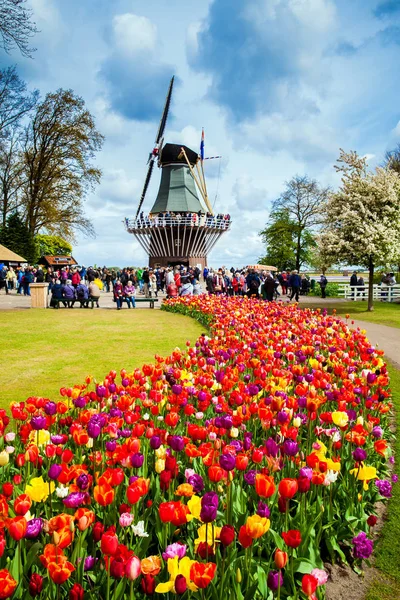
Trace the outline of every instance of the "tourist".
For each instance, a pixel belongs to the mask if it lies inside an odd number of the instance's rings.
[[[364,278],[360,275],[357,282],[357,296],[361,296],[362,300],[364,297],[365,287]]]
[[[299,294],[301,286],[301,279],[299,275],[297,270],[293,270],[291,275],[290,276],[288,281],[288,285],[291,289],[290,302],[294,297],[297,303],[299,300]]]
[[[189,296],[193,295],[193,286],[189,279],[188,278],[184,278],[183,280],[182,278],[182,286],[180,290],[180,296]]]
[[[322,298],[326,298],[326,289],[328,282],[328,281],[324,274],[321,274],[320,276],[319,283],[318,281],[321,291],[321,296]]]
[[[200,282],[199,283],[198,279],[194,279],[192,283],[193,285],[193,295],[195,296],[200,295],[202,294],[202,290]]]
[[[79,273],[77,269],[75,269],[72,271],[71,280],[72,286],[76,289],[81,280],[80,274]]]
[[[121,279],[117,279],[116,283],[114,286],[113,294],[114,302],[115,300],[117,306],[117,310],[121,310],[124,297],[124,295],[123,286],[120,280]]]
[[[92,300],[96,302],[96,306],[99,308],[100,289],[94,279],[89,284],[89,300]]]
[[[7,286],[8,290],[12,290],[15,289],[16,285],[16,274],[12,266],[10,266],[7,272],[6,278],[7,282]]]
[[[173,279],[172,282],[167,285],[167,298],[174,298],[178,296],[179,294],[178,289]]]
[[[136,290],[131,280],[128,280],[127,284],[124,286],[123,291],[124,296],[127,303],[128,308],[135,308],[135,298]]]
[[[142,274],[143,288],[142,287],[143,291],[145,297],[149,297],[149,289],[150,275],[148,269],[144,269]]]
[[[43,283],[44,281],[44,273],[41,267],[39,266],[36,271],[35,276],[36,283]]]
[[[255,269],[251,269],[249,273],[246,278],[246,282],[248,291],[247,293],[249,298],[253,296],[254,296],[259,299],[259,290],[261,282],[260,278],[256,272],[255,273]]]
[[[352,290],[351,299],[352,300],[354,301],[356,299],[357,289],[357,284],[358,280],[357,273],[358,272],[354,271],[350,279],[350,286]]]
[[[73,308],[75,301],[75,289],[72,284],[72,282],[69,278],[62,287],[62,296],[65,300],[66,304],[69,308]]]
[[[151,269],[150,268],[149,277],[149,296],[150,298],[154,294],[155,297],[158,297],[157,278],[153,270]]]
[[[30,268],[26,268],[24,274],[22,278],[22,285],[25,297],[26,296],[30,296],[31,294],[30,289],[30,285],[34,280],[34,276],[32,271]]]
[[[266,276],[261,286],[261,294],[263,299],[269,302],[272,302],[274,298],[275,287],[275,281],[273,277],[269,271],[267,271]]]
[[[75,289],[76,293],[76,299],[80,302],[81,306],[88,307],[89,293],[88,287],[81,281],[80,281],[76,287]]]
[[[0,270],[0,290],[4,288],[5,290],[5,292],[8,296],[9,290],[8,291],[7,277],[7,272],[5,267],[3,266],[5,265],[1,265]]]
[[[52,287],[52,294],[50,304],[52,307],[56,308],[59,306],[59,302],[62,301],[63,296],[62,291],[62,287],[61,283],[59,279],[57,279],[55,283]],[[66,302],[64,302],[64,306],[66,306]]]

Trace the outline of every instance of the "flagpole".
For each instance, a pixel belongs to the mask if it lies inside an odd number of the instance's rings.
[[[214,216],[214,213],[211,206],[209,202],[207,189],[204,171],[204,165],[203,167],[204,157],[204,128],[202,128],[201,148],[200,163],[201,168],[202,180],[204,188],[204,192],[206,200],[207,206],[211,209],[210,211],[212,216]]]

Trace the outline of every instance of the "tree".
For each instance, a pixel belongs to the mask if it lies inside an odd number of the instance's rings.
[[[286,189],[278,199],[273,204],[273,211],[286,210],[291,224],[295,226],[295,266],[298,271],[305,259],[303,258],[305,245],[311,243],[313,230],[321,224],[323,211],[329,192],[329,188],[322,188],[315,180],[311,180],[306,176],[296,176],[286,183]]]
[[[0,138],[6,137],[9,129],[18,125],[23,117],[32,110],[37,103],[39,94],[37,90],[28,93],[25,82],[20,79],[15,66],[0,70]]]
[[[400,144],[398,144],[394,150],[386,152],[385,158],[384,165],[385,166],[395,171],[399,174],[400,174]]]
[[[25,7],[26,0],[0,0],[0,35],[1,39],[0,44],[7,53],[11,52],[14,48],[18,48],[24,57],[31,57],[35,49],[30,46],[29,41],[32,36],[38,32],[36,25],[32,20],[32,10]]]
[[[8,215],[18,210],[21,204],[21,191],[24,181],[24,173],[20,150],[18,130],[14,130],[8,139],[0,143],[0,225],[5,226]]]
[[[294,233],[294,225],[290,218],[287,210],[272,210],[266,228],[259,234],[266,246],[266,253],[264,257],[259,258],[259,264],[275,266],[280,270],[291,270],[295,268]]]
[[[38,258],[45,256],[67,255],[67,256],[71,255],[72,251],[72,246],[65,240],[58,236],[53,236],[42,234],[37,234],[34,239],[36,247],[36,253]]]
[[[359,157],[356,152],[345,153],[342,149],[335,170],[342,173],[342,184],[338,191],[330,194],[326,207],[325,221],[320,241],[323,251],[334,261],[341,262],[345,261],[351,265],[359,265],[369,269],[368,311],[373,311],[373,280],[375,267],[400,262],[400,176],[390,167],[379,167],[373,172],[368,171],[366,159]]]
[[[97,151],[101,149],[104,138],[96,129],[93,117],[85,107],[84,101],[70,90],[60,89],[56,92],[47,94],[46,98],[37,107],[25,131],[23,154],[24,169],[26,182],[23,191],[25,221],[30,233],[35,234],[43,230],[50,234],[56,234],[68,240],[73,240],[76,229],[93,236],[94,232],[91,222],[84,216],[83,203],[85,197],[100,181],[101,171],[90,163]]]
[[[29,232],[18,212],[15,212],[9,216],[5,226],[0,227],[0,243],[24,258],[31,264],[36,261],[36,249],[33,236]]]

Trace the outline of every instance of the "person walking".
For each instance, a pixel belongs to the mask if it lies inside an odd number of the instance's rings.
[[[291,291],[290,302],[294,297],[297,303],[299,300],[299,296],[301,285],[301,278],[297,270],[293,270],[289,278],[288,285],[291,289]]]
[[[357,286],[358,280],[357,273],[358,272],[354,271],[350,279],[350,285],[352,293],[351,296],[351,300],[355,301],[357,293]]]
[[[318,283],[319,283],[321,291],[321,296],[322,298],[326,298],[326,287],[328,283],[328,281],[324,274],[321,274],[320,278]]]
[[[261,286],[261,294],[263,299],[269,302],[272,302],[274,297],[275,287],[275,281],[270,272],[267,272],[264,280]]]

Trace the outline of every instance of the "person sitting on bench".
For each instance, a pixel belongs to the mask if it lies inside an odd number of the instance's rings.
[[[91,281],[89,285],[89,300],[92,300],[96,302],[96,306],[99,308],[100,289],[97,284],[93,281]]]
[[[125,299],[127,303],[129,310],[131,307],[135,308],[135,293],[136,291],[134,286],[131,280],[128,280],[127,284],[124,286],[123,291]]]
[[[52,288],[52,294],[50,304],[51,307],[58,308],[59,304],[63,297],[62,292],[62,286],[59,279],[58,278]],[[64,306],[66,306],[66,302],[64,300]]]
[[[86,308],[88,307],[89,291],[86,285],[81,282],[77,285],[76,290],[76,297],[80,304]]]
[[[69,308],[73,308],[75,301],[75,289],[72,285],[72,283],[70,279],[68,279],[65,284],[65,285],[62,286],[62,294],[64,301],[65,299],[64,306],[68,305]]]
[[[115,303],[116,302],[117,306],[117,310],[119,310],[122,308],[122,304],[124,299],[123,287],[121,282],[120,279],[117,279],[116,283],[115,283],[113,292],[114,298]]]

